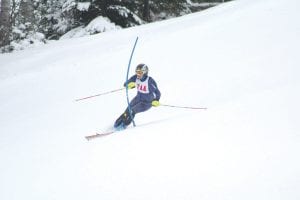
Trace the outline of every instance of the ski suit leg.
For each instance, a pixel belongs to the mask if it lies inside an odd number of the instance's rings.
[[[122,124],[125,126],[129,125],[131,122],[132,121],[131,118],[128,107],[126,109],[119,117],[115,122],[114,125],[115,128],[120,126]],[[138,103],[138,100],[136,96],[130,103],[131,111],[132,118],[134,118],[135,114],[132,109],[133,106]]]
[[[126,126],[127,126],[131,123],[135,116],[135,114],[146,111],[152,107],[151,103],[146,102],[142,102],[136,97],[130,102],[131,114],[130,116],[129,109],[128,107],[123,114],[117,119],[114,125],[116,127],[117,127],[122,123]]]
[[[131,109],[132,113],[132,116],[130,116],[129,110],[128,108],[126,109],[127,117],[124,122],[124,123],[127,127],[132,121],[137,113],[144,112],[151,108],[152,107],[151,103],[139,101],[137,99],[133,99],[133,100],[130,104]]]

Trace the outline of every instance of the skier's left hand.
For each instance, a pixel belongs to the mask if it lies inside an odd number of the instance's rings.
[[[156,107],[160,105],[160,102],[157,100],[153,100],[152,102],[152,106]]]

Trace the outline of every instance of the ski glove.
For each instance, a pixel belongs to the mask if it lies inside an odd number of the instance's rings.
[[[135,82],[129,82],[127,86],[129,88],[127,89],[131,89],[135,88]]]
[[[153,100],[152,102],[152,106],[156,107],[160,105],[160,104],[158,100]]]

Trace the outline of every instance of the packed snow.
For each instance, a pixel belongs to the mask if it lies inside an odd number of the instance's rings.
[[[68,39],[14,53],[0,55],[0,200],[80,200],[84,199],[127,200],[173,199],[206,200],[226,199],[235,200],[300,200],[300,162],[299,158],[300,146],[299,104],[300,100],[299,68],[300,62],[300,29],[299,12],[300,2],[296,0],[235,0],[201,12],[151,24],[78,38]],[[131,76],[137,63],[145,63],[150,67],[149,75],[155,79],[162,94],[161,104],[198,107],[207,107],[207,110],[182,109],[160,106],[136,115],[135,122],[137,126],[105,137],[87,141],[84,136],[107,130],[127,106],[125,90],[77,102],[76,99],[120,88],[125,81],[129,57],[137,35],[139,39],[133,58],[130,72]],[[129,95],[132,99],[137,91],[129,90]]]

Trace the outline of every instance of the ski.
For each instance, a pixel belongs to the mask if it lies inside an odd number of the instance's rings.
[[[110,129],[105,132],[100,132],[102,133],[97,132],[94,134],[85,136],[85,137],[88,141],[94,139],[110,135],[117,132],[121,132],[126,130],[128,129],[135,128],[131,126],[130,126],[126,128],[116,128]]]
[[[119,132],[126,130],[127,129],[121,128],[123,129],[118,129],[112,128],[114,129],[110,129],[105,132],[100,132],[102,133],[97,132],[94,134],[85,136],[85,137],[88,141],[96,138],[107,136],[114,133]]]
[[[106,136],[112,134],[116,132],[117,131],[113,130],[111,131],[110,131],[102,133],[96,133],[92,135],[85,136],[85,137],[88,141],[93,139]]]

